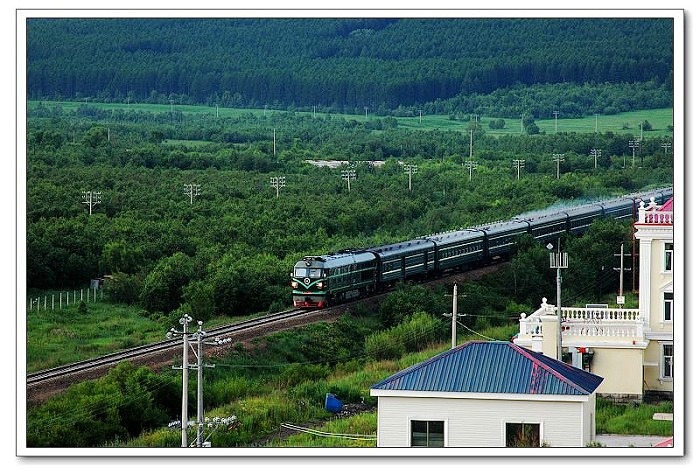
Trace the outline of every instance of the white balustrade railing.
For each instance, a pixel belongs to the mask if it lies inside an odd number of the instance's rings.
[[[570,337],[574,338],[585,337],[597,337],[609,339],[626,339],[639,340],[643,338],[644,322],[638,309],[602,308],[585,308],[561,307],[562,338]],[[542,334],[542,317],[556,316],[556,306],[549,304],[544,301],[540,308],[527,317],[523,314],[520,319],[519,338],[529,338],[535,334]]]
[[[645,213],[644,218],[642,222],[646,224],[660,224],[673,225],[673,211],[652,211]]]

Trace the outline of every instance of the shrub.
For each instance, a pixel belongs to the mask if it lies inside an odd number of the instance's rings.
[[[367,354],[376,359],[387,359],[400,357],[407,352],[421,350],[431,343],[438,341],[445,332],[437,319],[424,312],[418,312],[405,321],[390,329],[372,334],[365,339],[365,350]]]

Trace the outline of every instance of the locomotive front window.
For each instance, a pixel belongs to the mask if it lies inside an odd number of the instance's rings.
[[[312,268],[310,269],[309,270],[309,274],[308,276],[312,278],[317,278],[321,277],[321,269],[317,268]]]
[[[305,268],[295,268],[294,271],[294,277],[301,278],[306,277],[307,275],[307,269]]]

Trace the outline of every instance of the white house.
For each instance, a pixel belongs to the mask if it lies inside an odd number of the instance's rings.
[[[601,376],[605,380],[597,391],[600,395],[618,399],[642,400],[646,396],[671,398],[673,393],[673,324],[674,316],[673,291],[673,198],[660,207],[652,200],[647,204],[640,202],[635,236],[639,241],[639,309],[561,307],[561,351],[569,357],[572,364]],[[556,358],[557,350],[557,308],[544,299],[541,307],[529,316],[521,315],[519,334],[512,341],[517,344]]]
[[[472,341],[454,348],[395,374],[371,387],[370,395],[378,397],[377,447],[536,447],[544,445],[555,447],[582,447],[595,440],[595,391],[604,379],[599,376],[509,342],[499,341]]]

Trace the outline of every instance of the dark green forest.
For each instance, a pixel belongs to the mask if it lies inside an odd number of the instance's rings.
[[[218,119],[209,115],[185,115],[176,112],[107,114],[89,105],[82,105],[72,113],[40,103],[29,110],[27,182],[27,284],[30,289],[75,288],[103,274],[115,275],[107,290],[114,302],[140,305],[150,312],[164,314],[185,310],[207,319],[213,315],[235,315],[289,305],[288,275],[292,264],[302,256],[393,242],[422,235],[509,218],[521,212],[543,208],[565,200],[590,200],[672,183],[673,158],[661,147],[667,137],[646,138],[633,168],[630,161],[628,144],[634,134],[620,133],[488,136],[478,123],[471,123],[478,163],[471,180],[465,164],[470,137],[464,133],[399,129],[388,118],[362,121],[326,115],[313,116],[282,112]],[[358,177],[349,184],[341,178],[341,169],[317,168],[306,160],[348,160]],[[100,191],[101,199],[90,214],[83,194],[87,191]],[[565,154],[560,179],[554,179],[553,152]],[[278,198],[269,178],[281,176],[287,181]],[[409,191],[404,166],[407,162],[418,167]],[[185,193],[185,184],[199,184],[201,193],[191,200]],[[514,158],[526,160],[519,180],[513,164]],[[605,150],[595,166],[589,152],[595,147]],[[369,167],[368,160],[384,161],[382,167]],[[273,144],[269,133],[275,128],[279,140]]]
[[[418,107],[426,113],[476,112],[514,118],[529,112],[536,117],[550,116],[553,105],[569,116],[671,106],[674,20],[659,18],[552,18],[548,19],[408,18],[299,18],[227,18],[122,18],[45,18],[27,20],[28,98],[219,105],[227,107],[263,107],[350,112],[364,112],[366,108],[379,115],[417,114]]]

